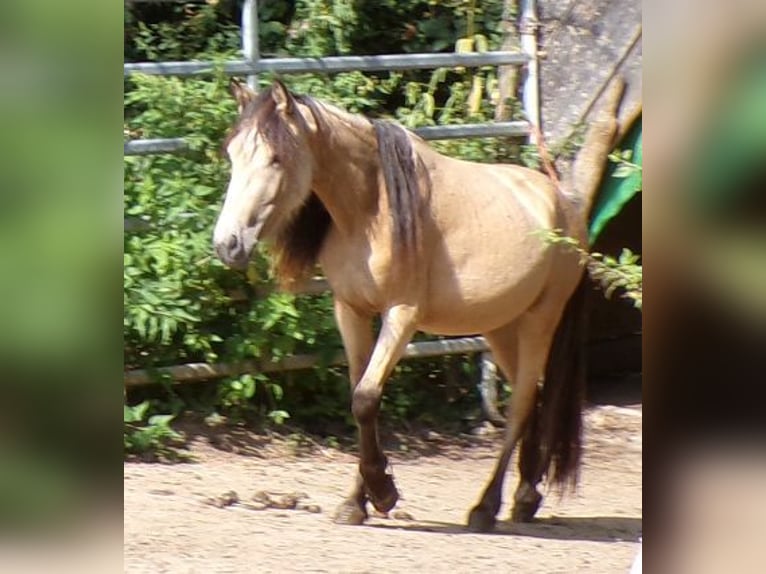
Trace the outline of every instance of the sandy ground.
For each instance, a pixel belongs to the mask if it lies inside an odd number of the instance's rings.
[[[330,517],[350,486],[355,467],[354,455],[319,446],[302,455],[286,444],[256,437],[235,441],[236,447],[200,435],[190,443],[194,462],[175,464],[127,462],[124,466],[124,555],[125,573],[303,573],[469,573],[486,572],[627,574],[640,545],[642,506],[641,405],[616,406],[604,405],[589,408],[586,414],[586,453],[578,492],[559,501],[554,493],[545,498],[534,524],[509,524],[509,500],[503,505],[496,534],[468,534],[463,527],[468,509],[475,503],[493,467],[500,437],[496,431],[482,437],[450,438],[433,434],[425,438],[426,447],[399,454],[389,452],[401,498],[390,518],[374,516],[362,527],[337,526]],[[234,490],[242,503],[217,508],[208,501]],[[299,496],[298,506],[289,510],[251,500],[255,498],[286,502],[291,507],[289,495]],[[506,499],[510,499],[516,481],[515,467],[506,484]]]

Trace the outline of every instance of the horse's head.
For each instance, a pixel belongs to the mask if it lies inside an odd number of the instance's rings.
[[[223,205],[214,231],[213,240],[217,255],[227,265],[237,268],[245,268],[256,243],[260,240],[275,239],[310,195],[313,161],[308,141],[309,127],[298,106],[298,101],[281,82],[277,81],[268,89],[258,94],[245,85],[232,81],[230,88],[239,108],[239,117],[224,145],[232,166],[230,180]]]

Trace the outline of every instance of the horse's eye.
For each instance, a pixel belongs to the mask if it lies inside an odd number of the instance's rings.
[[[274,155],[271,160],[270,165],[275,166],[276,166],[280,165],[281,161],[280,162],[280,157],[276,155]]]

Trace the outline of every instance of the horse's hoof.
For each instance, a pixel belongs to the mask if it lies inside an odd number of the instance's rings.
[[[347,500],[339,506],[333,518],[334,523],[345,525],[361,525],[367,520],[368,516],[366,510],[358,505],[355,501]]]
[[[476,533],[487,533],[491,532],[495,529],[496,521],[495,516],[493,515],[484,508],[479,506],[473,508],[469,514],[467,527],[469,531]]]
[[[539,493],[534,492],[534,496],[530,499],[526,500],[517,499],[514,504],[511,514],[511,521],[518,523],[524,523],[532,521],[541,503],[542,497]]]
[[[396,504],[399,498],[399,494],[395,485],[393,478],[390,474],[382,474],[381,478],[369,476],[365,477],[365,488],[367,496],[369,500],[377,511],[384,514],[389,512]]]
[[[378,489],[378,494],[374,493],[370,490],[368,490],[367,494],[376,510],[384,514],[391,510],[399,499],[399,492],[396,488],[394,481],[390,476],[386,475],[384,482],[383,487]],[[379,495],[382,489],[383,495]]]

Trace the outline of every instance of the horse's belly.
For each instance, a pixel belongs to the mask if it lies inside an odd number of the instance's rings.
[[[484,303],[467,303],[456,299],[450,302],[440,302],[435,305],[430,305],[418,327],[419,330],[438,335],[450,335],[454,336],[484,333],[494,330],[510,322],[523,313],[534,301],[536,297],[519,297],[513,294],[505,297],[500,297]]]
[[[441,335],[463,335],[488,332],[508,323],[526,311],[540,295],[549,276],[550,264],[548,258],[542,258],[524,273],[500,272],[473,275],[464,273],[460,278],[443,276],[431,284],[419,328],[424,331]]]

